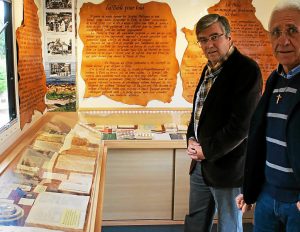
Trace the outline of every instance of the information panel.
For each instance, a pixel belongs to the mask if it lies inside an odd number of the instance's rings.
[[[175,56],[176,30],[176,23],[171,12],[170,8],[166,3],[150,2],[142,5],[135,0],[107,0],[100,4],[85,3],[80,10],[80,21],[79,34],[84,44],[82,58],[81,75],[84,80],[86,85],[84,98],[104,95],[109,98],[127,104],[132,104],[146,106],[149,101],[154,100],[158,100],[166,103],[170,102],[175,90],[177,75],[179,69],[177,60]]]
[[[244,54],[254,59],[259,65],[261,69],[264,81],[265,82],[269,75],[276,67],[277,62],[276,61],[272,54],[271,44],[268,37],[268,33],[264,28],[259,20],[255,17],[255,9],[252,4],[252,1],[248,0],[221,0],[219,3],[208,9],[208,13],[217,13],[225,16],[229,19],[232,31],[231,33],[235,46]],[[185,34],[186,38],[188,42],[188,46],[184,54],[181,65],[180,71],[183,82],[183,96],[188,102],[192,102],[194,92],[200,77],[203,68],[207,61],[203,54],[201,48],[196,44],[195,27],[193,30],[185,28],[181,29]]]
[[[18,48],[18,64],[19,84],[20,112],[20,127],[23,128],[25,124],[31,121],[34,110],[41,112],[45,110],[46,106],[44,101],[44,97],[46,92],[46,79],[43,64],[42,53],[41,32],[39,28],[39,19],[37,13],[37,8],[33,0],[24,0],[24,23],[17,29],[16,33]]]

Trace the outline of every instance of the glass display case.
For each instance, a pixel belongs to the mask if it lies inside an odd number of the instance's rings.
[[[49,230],[68,231],[101,231],[96,229],[97,205],[101,183],[100,172],[101,172],[102,158],[101,139],[98,134],[94,133],[79,125],[77,113],[51,113],[45,115],[39,122],[19,139],[9,150],[6,154],[2,155],[7,157],[1,162],[2,170],[0,181],[0,230],[9,231],[45,231]],[[7,163],[7,167],[2,167]]]
[[[113,221],[136,220],[144,221],[146,225],[148,220],[182,221],[188,209],[189,177],[188,173],[190,160],[186,153],[186,141],[185,136],[191,112],[187,110],[87,110],[74,113],[48,112],[14,143],[1,157],[5,157],[0,164],[0,185],[5,187],[0,187],[0,230],[5,226],[10,226],[9,229],[16,228],[12,231],[34,231],[37,227],[41,230],[77,231],[84,232],[101,231],[101,225],[110,225]],[[252,212],[246,217],[252,220]]]

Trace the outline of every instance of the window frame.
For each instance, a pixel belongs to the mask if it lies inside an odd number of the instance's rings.
[[[14,140],[16,133],[20,132],[20,126],[18,122],[18,105],[16,96],[17,92],[16,81],[17,77],[15,72],[16,68],[16,59],[15,55],[16,53],[15,48],[16,43],[14,31],[14,24],[13,20],[14,16],[13,11],[13,5],[12,1],[8,0],[1,0],[4,5],[4,22],[9,22],[5,30],[5,35],[6,57],[7,81],[8,106],[9,122],[0,127],[0,160],[2,159],[1,156],[2,152],[6,150]]]
[[[6,26],[5,31],[6,57],[7,79],[8,102],[9,106],[9,115],[10,121],[9,123],[13,121],[17,116],[16,105],[16,93],[15,84],[14,63],[14,55],[13,44],[12,15],[12,6],[11,2],[3,0],[2,0],[4,4],[4,9],[5,13],[4,20],[5,22],[9,22],[7,28]]]

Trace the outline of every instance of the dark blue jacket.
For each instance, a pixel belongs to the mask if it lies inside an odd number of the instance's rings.
[[[248,205],[249,204],[255,203],[260,193],[265,182],[265,174],[264,172],[266,160],[266,134],[265,136],[266,129],[266,112],[267,114],[269,100],[272,94],[273,90],[278,78],[278,74],[274,71],[269,78],[266,85],[265,91],[256,109],[251,122],[248,139],[248,145],[245,168],[245,173],[243,189],[244,199]],[[290,111],[288,114],[286,131],[287,153],[289,161],[295,175],[297,181],[300,183],[300,87],[298,90]],[[300,74],[299,74],[292,78],[300,78]]]

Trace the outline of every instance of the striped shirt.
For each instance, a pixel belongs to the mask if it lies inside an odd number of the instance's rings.
[[[279,77],[270,100],[267,114],[266,141],[267,155],[265,172],[266,180],[266,191],[272,195],[276,200],[287,202],[294,202],[298,200],[298,194],[300,189],[300,185],[297,182],[287,156],[287,144],[285,131],[288,117],[288,113],[290,109],[292,101],[300,87],[300,75],[298,71],[288,78],[280,68],[279,66],[277,73]],[[294,78],[293,77],[298,74],[298,76]]]

